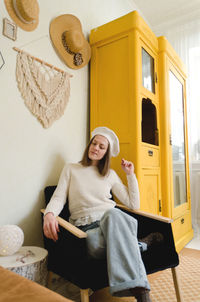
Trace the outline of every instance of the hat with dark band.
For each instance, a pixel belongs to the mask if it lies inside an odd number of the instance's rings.
[[[76,16],[69,14],[65,14],[57,17],[51,21],[50,26],[50,36],[53,44],[57,52],[61,58],[66,64],[69,67],[73,69],[78,69],[83,67],[89,62],[91,55],[91,48],[82,31],[82,27],[80,21]]]

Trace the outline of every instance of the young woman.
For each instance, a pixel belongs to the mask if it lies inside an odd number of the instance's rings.
[[[115,296],[135,296],[138,302],[151,302],[149,294],[150,288],[147,278],[146,273],[141,257],[140,249],[146,250],[147,246],[144,242],[139,245],[137,238],[137,221],[129,215],[115,208],[116,203],[111,198],[111,193],[119,199],[123,204],[132,209],[138,209],[140,205],[138,183],[134,171],[134,166],[132,162],[122,159],[121,166],[127,177],[128,188],[124,185],[114,170],[110,169],[110,157],[119,155],[119,141],[115,133],[107,127],[98,127],[92,133],[92,137],[84,153],[82,161],[76,164],[67,164],[62,171],[57,187],[45,211],[43,228],[45,236],[56,241],[58,237],[57,233],[59,230],[58,224],[55,218],[61,211],[68,196],[70,215],[70,222],[88,233],[87,244],[89,256],[97,258],[107,257],[109,282],[111,294]]]

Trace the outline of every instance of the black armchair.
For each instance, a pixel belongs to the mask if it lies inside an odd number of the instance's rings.
[[[57,242],[47,239],[44,235],[44,245],[48,252],[48,270],[59,275],[65,279],[71,282],[79,287],[81,292],[81,302],[89,302],[88,289],[90,288],[94,291],[108,286],[107,267],[106,259],[92,259],[87,257],[86,242],[87,234],[63,219],[63,218],[68,219],[69,215],[68,205],[67,202],[59,217],[57,217],[60,227],[59,237]],[[172,220],[168,218],[139,211],[140,210],[134,211],[129,209],[124,206],[118,205],[117,207],[124,211],[138,220],[138,238],[142,238],[153,232],[159,232],[163,234],[164,240],[159,246],[153,247],[142,253],[142,257],[146,270],[147,274],[149,274],[169,268],[171,268],[176,293],[177,301],[182,302],[177,272],[176,267],[179,263],[178,255],[175,248],[171,224]],[[48,203],[56,187],[57,186],[49,186],[45,188],[45,199],[47,205]]]

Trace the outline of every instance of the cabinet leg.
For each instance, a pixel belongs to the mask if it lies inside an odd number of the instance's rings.
[[[178,275],[178,272],[176,267],[172,268],[171,267],[172,273],[174,284],[176,294],[177,302],[183,302],[183,298],[182,297],[180,287],[180,283]]]
[[[81,301],[82,302],[89,302],[89,289],[80,289]]]

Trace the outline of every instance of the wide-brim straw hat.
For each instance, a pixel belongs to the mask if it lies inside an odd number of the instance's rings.
[[[4,0],[5,4],[7,10],[9,15],[16,24],[21,28],[26,31],[32,31],[38,26],[39,20],[39,6],[37,0]]]
[[[73,69],[78,69],[83,67],[89,62],[91,55],[91,50],[90,45],[84,36],[80,20],[76,16],[69,14],[65,14],[57,17],[51,21],[50,26],[50,36],[53,44],[57,52],[61,58],[66,64],[69,67]]]

